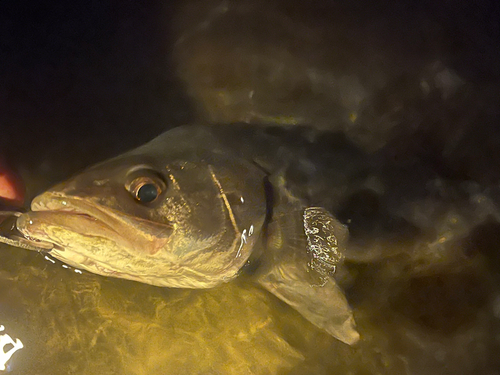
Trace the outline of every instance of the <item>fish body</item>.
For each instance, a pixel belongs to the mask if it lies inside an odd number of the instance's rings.
[[[311,180],[318,185],[321,175],[311,163],[300,164],[315,147],[318,140],[310,128],[298,128],[290,131],[294,136],[283,130],[239,124],[226,125],[198,125],[182,126],[166,132],[145,145],[97,165],[39,195],[32,202],[30,211],[17,218],[17,228],[26,238],[53,244],[51,255],[70,265],[103,275],[128,279],[163,287],[190,288],[210,288],[233,279],[249,264],[254,266],[253,276],[261,285],[296,309],[313,323],[346,343],[352,344],[358,340],[352,312],[342,291],[331,277],[343,258],[347,229],[326,210],[313,201],[314,192],[308,188],[311,184],[296,184],[304,187],[295,189],[287,177],[298,170],[297,179]],[[331,164],[326,170],[336,170]],[[342,185],[348,181],[336,181]]]

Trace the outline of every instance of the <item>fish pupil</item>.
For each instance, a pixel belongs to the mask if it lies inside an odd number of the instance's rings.
[[[149,203],[155,200],[158,196],[158,189],[155,184],[150,183],[148,183],[143,185],[138,189],[137,194],[137,199],[141,202],[145,203]]]

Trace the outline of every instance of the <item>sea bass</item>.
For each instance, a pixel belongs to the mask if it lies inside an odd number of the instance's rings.
[[[37,196],[32,202],[30,211],[17,217],[17,228],[28,240],[51,245],[50,255],[66,263],[96,274],[127,279],[162,287],[185,288],[210,288],[232,280],[244,271],[266,289],[293,307],[311,322],[345,343],[352,344],[359,339],[352,312],[342,290],[332,277],[342,261],[347,237],[347,228],[313,200],[315,184],[303,183],[293,187],[291,172],[299,180],[313,180],[319,177],[315,166],[306,157],[320,140],[310,128],[297,128],[289,133],[301,133],[300,137],[290,136],[287,130],[238,124],[226,125],[191,125],[174,128],[141,147],[99,164]],[[340,164],[328,166],[327,171],[345,168]],[[344,170],[340,179],[337,184],[346,184]],[[342,146],[340,154],[353,151]],[[332,143],[329,156],[336,146]]]

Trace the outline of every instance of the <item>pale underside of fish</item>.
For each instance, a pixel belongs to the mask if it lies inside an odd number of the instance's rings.
[[[304,195],[295,191],[285,177],[291,166],[300,162],[301,154],[279,141],[283,137],[263,128],[240,124],[226,125],[187,125],[170,130],[144,145],[93,167],[37,196],[31,203],[31,212],[14,214],[0,225],[0,241],[32,250],[48,251],[54,257],[70,265],[101,275],[127,279],[163,287],[184,288],[212,288],[245,273],[270,292],[294,308],[312,323],[347,344],[355,344],[359,339],[352,311],[343,292],[333,277],[336,270],[342,263],[348,230],[324,208],[314,205]],[[313,173],[313,166],[305,166],[302,171]],[[304,138],[315,136],[302,128]]]

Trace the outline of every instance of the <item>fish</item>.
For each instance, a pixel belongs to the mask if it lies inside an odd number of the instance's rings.
[[[293,127],[289,129],[241,124],[221,125],[193,124],[173,128],[144,145],[91,167],[35,197],[31,203],[31,210],[16,216],[16,230],[22,236],[64,263],[102,276],[126,279],[161,287],[203,289],[212,288],[241,276],[257,283],[296,310],[310,322],[346,344],[353,345],[360,339],[352,310],[343,291],[334,278],[337,270],[342,264],[349,230],[325,208],[317,204],[310,186],[317,186],[323,175],[307,155],[326,139],[309,127]],[[352,150],[334,142],[326,148],[327,172],[343,171],[334,178],[339,187],[347,183],[340,177],[350,173],[342,162],[344,153]],[[333,186],[320,185],[323,190],[335,190]],[[335,163],[332,157],[340,152],[341,157]],[[302,183],[293,184],[293,173]]]

